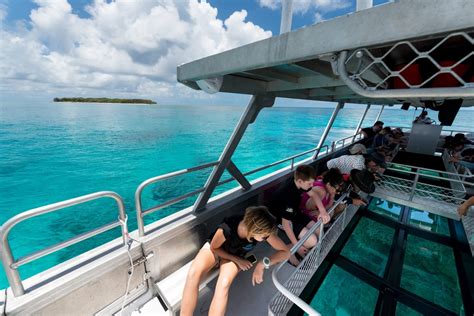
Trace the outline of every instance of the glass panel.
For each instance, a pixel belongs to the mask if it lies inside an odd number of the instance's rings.
[[[395,316],[416,316],[423,315],[415,310],[399,302],[397,304]]]
[[[380,214],[388,216],[398,220],[401,212],[401,206],[392,202],[377,198],[373,198],[370,203],[368,207],[368,209]]]
[[[333,266],[310,304],[316,310],[323,315],[373,315],[379,292],[374,288],[368,285],[337,266]]]
[[[462,309],[462,302],[453,253],[452,249],[446,246],[411,235],[408,235],[406,251],[402,273],[401,286],[407,290],[412,292],[426,299],[452,311],[458,314]]]
[[[434,214],[424,211],[413,209],[411,209],[409,224],[425,230],[445,235],[449,236],[450,235],[449,231],[448,222],[447,218]]]
[[[383,277],[384,272],[391,246],[393,237],[395,230],[392,228],[374,221],[366,218],[362,218],[343,250],[341,254],[378,275]]]

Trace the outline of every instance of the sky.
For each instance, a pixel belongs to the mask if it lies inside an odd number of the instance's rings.
[[[191,89],[176,82],[176,66],[181,64],[279,34],[281,7],[281,0],[117,0],[0,0],[0,102],[30,102],[51,100],[55,97],[96,97],[149,98],[164,104],[242,104],[248,101],[250,97],[232,94],[222,94],[211,95]],[[355,0],[294,0],[292,30],[355,11]],[[375,0],[374,6],[388,1]]]

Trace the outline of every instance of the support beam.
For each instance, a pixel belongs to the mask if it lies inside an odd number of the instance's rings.
[[[198,197],[194,205],[193,210],[194,212],[198,212],[204,209],[223,173],[227,167],[235,150],[237,147],[248,125],[254,122],[258,114],[262,108],[274,106],[275,96],[254,95],[250,101],[245,111],[242,115],[219,159],[219,164],[215,166],[205,185],[204,190]]]
[[[371,106],[371,105],[372,104],[368,103],[366,108],[358,124],[356,129],[355,130],[354,134],[357,134],[359,131],[362,125],[366,115]],[[355,139],[355,135],[354,137],[353,141]]]
[[[234,179],[238,181],[244,190],[247,190],[251,188],[251,184],[249,182],[245,177],[234,163],[233,163],[231,159],[228,164],[226,169],[234,178]]]
[[[379,121],[379,120],[384,109],[385,105],[382,105],[380,110],[374,122],[374,123],[378,121]]]
[[[319,154],[319,152],[324,143],[335,120],[340,109],[343,108],[344,104],[343,102],[338,102],[338,103],[331,116],[323,133],[320,139],[318,144],[317,149],[313,155],[313,160],[316,159]]]

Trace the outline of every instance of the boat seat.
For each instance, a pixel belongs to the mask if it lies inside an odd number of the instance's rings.
[[[161,297],[166,303],[170,309],[170,313],[174,316],[180,308],[182,296],[183,291],[186,280],[187,275],[193,261],[193,260],[188,263],[164,279],[156,283]],[[201,291],[211,282],[216,278],[220,269],[214,268],[205,276],[201,282],[199,287],[199,291]]]

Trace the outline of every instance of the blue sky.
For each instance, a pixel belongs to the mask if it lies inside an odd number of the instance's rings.
[[[0,101],[6,103],[20,100],[25,102],[49,100],[57,96],[96,96],[152,98],[160,103],[175,104],[239,104],[247,102],[248,96],[224,94],[210,95],[184,87],[176,82],[176,65],[279,34],[280,24],[280,0],[211,0],[207,1],[187,0],[94,0],[0,0]],[[293,30],[355,11],[355,0],[294,0]],[[374,5],[386,2],[386,0],[375,0]]]

